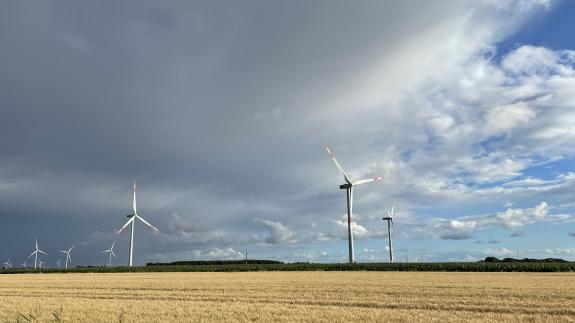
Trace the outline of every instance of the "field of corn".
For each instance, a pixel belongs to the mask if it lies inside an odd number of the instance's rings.
[[[36,270],[28,269],[0,269],[0,274],[25,273],[65,273],[111,273],[134,272],[234,272],[257,271],[439,271],[462,272],[575,272],[575,262],[458,262],[451,263],[370,263],[340,264],[336,263],[326,264],[308,263],[278,264],[217,264],[195,265],[158,265],[135,267],[79,267],[67,269],[40,269]]]
[[[373,271],[333,272],[310,271],[306,272],[233,272],[111,273],[72,273],[0,275],[0,322],[167,322],[190,321],[269,321],[273,320],[343,322],[355,320],[368,321],[442,321],[546,321],[575,322],[575,273],[532,273],[408,272],[377,272]]]

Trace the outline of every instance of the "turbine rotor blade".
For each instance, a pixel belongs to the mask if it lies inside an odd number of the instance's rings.
[[[46,255],[49,255],[43,251],[39,250],[37,251]]]
[[[114,252],[112,251],[114,250],[111,250],[111,254],[112,254],[114,258],[117,258]]]
[[[393,219],[389,220],[391,221],[391,225],[393,233],[393,234],[394,239],[396,237],[396,233],[394,225]]]
[[[345,172],[341,166],[336,159],[333,153],[327,145],[325,145],[325,148],[328,153],[338,169],[343,176],[345,180],[348,184],[352,184],[352,180],[351,179]]]
[[[358,180],[351,183],[353,185],[359,185],[375,181],[378,181],[384,178],[382,177],[374,177],[376,178],[366,179]]]
[[[135,177],[133,180],[133,211],[135,215],[137,213],[136,208],[136,186]]]
[[[134,217],[133,217],[129,219],[122,228],[117,231],[117,234],[121,233],[123,229],[125,229],[134,219]]]
[[[69,252],[76,246],[74,245],[67,251]]]
[[[134,216],[136,217],[140,220],[145,224],[147,225],[154,230],[158,232],[159,232],[159,230],[146,221],[141,217],[137,215]]]
[[[35,250],[34,252],[30,254],[28,258],[29,258],[35,254],[36,252]]]

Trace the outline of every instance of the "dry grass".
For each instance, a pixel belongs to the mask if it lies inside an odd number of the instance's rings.
[[[112,274],[38,274],[0,275],[0,317],[2,322],[51,321],[78,322],[112,322],[241,321],[355,321],[522,321],[575,321],[575,273],[455,273],[403,272],[247,272],[243,273],[134,273]]]

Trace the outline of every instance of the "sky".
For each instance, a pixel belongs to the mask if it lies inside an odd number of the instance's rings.
[[[365,262],[387,261],[385,209],[395,203],[394,251],[397,259],[411,261],[476,261],[489,256],[575,259],[575,41],[572,36],[575,8],[573,1],[530,0],[438,1],[320,0],[314,1],[89,1],[5,1],[0,3],[0,259],[21,265],[33,250],[36,237],[50,267],[73,245],[72,265],[104,265],[108,259],[104,251],[117,239],[115,265],[128,263],[129,232],[116,233],[131,211],[132,178],[138,185],[138,214],[158,228],[159,234],[136,222],[134,263],[244,258],[286,261],[343,262],[347,261],[346,196],[339,186],[344,181],[322,146],[327,143],[353,179],[383,176],[384,180],[359,186],[354,192],[354,223],[356,261]]]

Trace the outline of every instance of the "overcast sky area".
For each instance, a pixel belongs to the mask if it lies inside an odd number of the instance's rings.
[[[64,255],[58,251],[73,246],[72,265],[105,264],[108,256],[100,252],[117,240],[115,265],[128,263],[129,230],[116,235],[131,210],[131,183],[134,176],[138,185],[138,213],[161,231],[156,234],[140,222],[136,222],[134,263],[186,260],[242,259],[246,250],[250,259],[274,259],[283,261],[343,262],[347,261],[346,196],[339,186],[344,180],[322,146],[328,143],[344,168],[355,179],[383,176],[383,180],[356,188],[353,224],[357,262],[387,261],[385,209],[396,203],[395,257],[402,261],[475,261],[489,256],[575,259],[575,38],[575,2],[569,1],[524,0],[442,1],[319,0],[273,1],[28,1],[1,1],[0,7],[0,260],[20,265],[33,250],[36,236],[49,266]]]

